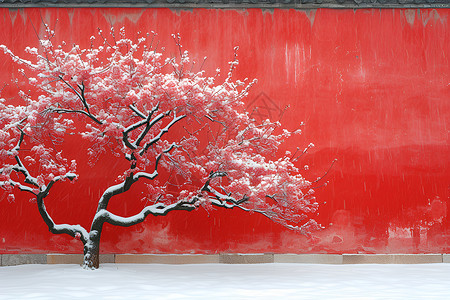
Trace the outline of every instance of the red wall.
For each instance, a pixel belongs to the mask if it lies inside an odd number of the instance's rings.
[[[35,31],[42,33],[42,19],[55,29],[59,39],[87,46],[89,36],[95,34],[97,26],[107,31],[110,26],[126,26],[129,32],[153,30],[159,34],[160,44],[172,49],[171,33],[181,33],[184,47],[199,59],[208,56],[207,68],[212,71],[218,66],[225,68],[232,55],[233,46],[240,45],[240,62],[237,77],[259,78],[259,82],[248,97],[248,109],[258,108],[276,118],[286,105],[290,106],[283,116],[282,123],[292,130],[302,121],[304,134],[287,148],[303,147],[312,142],[316,145],[301,161],[311,167],[303,174],[313,180],[325,173],[334,159],[338,159],[327,176],[328,186],[316,190],[321,212],[318,219],[325,228],[313,242],[259,216],[236,211],[217,210],[209,214],[202,210],[190,213],[174,212],[163,218],[149,218],[144,224],[128,228],[106,227],[102,239],[102,251],[118,253],[214,253],[218,252],[339,253],[347,252],[390,253],[449,252],[450,240],[448,209],[450,186],[450,151],[449,147],[450,93],[449,57],[450,49],[449,10],[333,10],[323,9],[307,11],[283,10],[264,11],[255,9],[237,11],[196,9],[191,11],[160,9],[44,9],[31,8],[22,10],[0,9],[0,41],[18,53],[27,45],[38,45]],[[37,252],[81,252],[81,243],[66,236],[50,234],[33,203],[29,203],[28,195],[19,195],[12,204],[0,194],[0,253]],[[109,159],[101,163],[102,170],[92,169],[80,163],[80,179],[75,185],[64,184],[48,199],[47,206],[56,222],[79,223],[87,227],[95,211],[97,199],[104,189],[113,182],[111,174],[121,173],[120,165]],[[130,215],[140,210],[144,205],[135,191],[133,199],[116,199],[111,205],[114,212]],[[13,70],[9,60],[0,54],[0,82],[9,81]],[[6,98],[12,97],[12,88],[7,87],[2,96]]]

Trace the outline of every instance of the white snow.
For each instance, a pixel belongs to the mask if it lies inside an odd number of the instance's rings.
[[[318,299],[450,299],[450,264],[382,265],[327,265],[305,264],[267,264],[245,265],[209,264],[192,265],[128,264],[102,264],[99,270],[91,271],[83,269],[76,265],[25,265],[10,267],[0,267],[0,299],[159,299]]]

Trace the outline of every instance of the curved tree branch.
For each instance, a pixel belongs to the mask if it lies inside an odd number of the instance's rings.
[[[138,224],[144,221],[148,215],[159,216],[163,216],[167,215],[170,211],[177,210],[193,211],[196,208],[194,204],[183,201],[181,201],[173,204],[167,205],[160,203],[145,207],[141,212],[133,216],[128,217],[124,217],[118,216],[106,210],[101,210],[95,215],[94,219],[114,225],[118,226],[127,227]]]
[[[103,124],[103,123],[94,116],[91,114],[85,111],[81,110],[74,110],[58,108],[51,109],[51,111],[52,111],[59,114],[66,113],[77,113],[82,114],[88,117],[96,123],[100,125]]]
[[[14,154],[14,158],[17,164],[12,166],[11,170],[18,172],[24,175],[25,179],[24,178],[24,183],[29,184],[36,188],[40,188],[35,177],[31,176],[29,172],[22,162],[18,154]],[[19,190],[29,192],[36,196],[37,194],[32,187],[23,184],[15,181],[11,179],[0,182],[0,186],[4,186],[8,184],[19,188]],[[8,151],[9,156],[15,152],[17,153],[20,149],[22,143],[25,136],[25,134],[19,126],[18,128],[21,133],[17,145],[10,151]],[[1,174],[4,170],[3,167],[0,171]]]
[[[130,105],[128,106],[135,114],[143,119],[145,119],[148,117],[140,111],[139,110],[135,105]]]
[[[47,211],[44,202],[44,197],[38,194],[37,199],[38,210],[41,216],[48,227],[50,232],[56,234],[67,234],[75,238],[79,237],[83,244],[86,244],[89,238],[89,235],[86,229],[79,225],[59,224],[55,224],[50,216]]]
[[[64,175],[57,176],[46,186],[40,186],[37,179],[30,174],[28,170],[22,162],[18,154],[14,155],[17,164],[12,167],[13,171],[21,173],[25,176],[24,182],[33,186],[34,188],[15,181],[11,179],[0,182],[0,186],[3,186],[7,184],[18,187],[22,191],[28,192],[36,196],[37,203],[39,212],[51,232],[57,234],[67,234],[73,237],[79,237],[83,243],[86,243],[88,239],[88,232],[83,227],[79,225],[59,224],[55,224],[46,209],[44,202],[44,198],[47,197],[53,185],[57,182],[66,179],[72,180],[76,178],[76,174],[69,172]],[[19,128],[21,134],[17,146],[12,149],[12,151],[19,151],[25,135],[25,133]],[[36,188],[40,190],[36,193]]]
[[[88,115],[87,116],[95,122],[100,125],[104,123],[102,122],[95,117],[90,111],[90,110],[89,106],[85,97],[85,87],[83,82],[81,85],[77,85],[80,90],[80,92],[79,92],[68,82],[62,77],[64,76],[59,75],[58,78],[65,84],[75,93],[82,103],[86,111],[82,114]],[[84,111],[76,110],[67,110],[64,112],[68,112],[81,113]]]
[[[110,199],[114,196],[118,195],[127,191],[131,188],[132,184],[136,182],[138,180],[134,178],[133,173],[132,173],[128,176],[127,176],[125,180],[120,183],[110,187],[105,190],[100,199],[99,202],[98,206],[97,211],[98,212],[102,210],[106,210],[107,207]]]
[[[12,170],[22,173],[25,177],[24,183],[30,184],[36,187],[40,187],[39,186],[35,177],[31,176],[29,172],[22,162],[18,154],[15,154],[14,157],[17,163],[16,165],[12,167]],[[13,151],[18,152],[24,139],[25,135],[25,134],[22,129],[18,127],[20,131],[20,136],[19,140],[17,144],[10,152],[12,153]]]
[[[152,110],[145,119],[138,122],[126,128],[123,132],[123,141],[126,146],[130,149],[132,150],[136,150],[151,128],[158,122],[164,118],[167,114],[162,113],[157,116],[152,120],[151,119],[154,113],[158,110],[159,106],[160,105],[156,105]],[[141,133],[135,142],[130,142],[128,136],[129,133],[144,125],[146,125],[146,127]]]
[[[0,187],[3,186],[7,185],[14,186],[18,188],[19,188],[19,190],[28,192],[36,196],[37,196],[37,193],[34,192],[33,188],[30,187],[22,184],[13,180],[10,179],[6,181],[0,181]]]
[[[140,154],[143,155],[150,147],[161,139],[163,135],[167,133],[171,127],[181,120],[185,118],[187,116],[185,115],[179,116],[177,117],[175,112],[172,120],[167,126],[162,129],[161,130],[157,136],[156,136],[143,147]]]
[[[244,211],[249,212],[254,212],[260,214],[269,219],[291,230],[298,231],[307,236],[309,232],[307,227],[311,226],[310,225],[310,220],[302,225],[301,226],[293,225],[283,222],[283,219],[279,217],[277,213],[268,211],[260,210],[256,210],[244,207],[238,203],[235,202],[231,203],[214,198],[210,198],[211,204],[215,206],[230,209],[238,208]],[[306,216],[302,218],[302,219],[306,219]]]

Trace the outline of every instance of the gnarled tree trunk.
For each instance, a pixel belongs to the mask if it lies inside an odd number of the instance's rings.
[[[83,268],[88,269],[98,269],[99,267],[100,259],[99,255],[100,249],[100,243],[101,229],[99,230],[92,230],[89,234],[89,239],[86,244],[85,242],[84,249],[84,253]]]

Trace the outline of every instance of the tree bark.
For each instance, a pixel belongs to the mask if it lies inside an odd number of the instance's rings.
[[[84,246],[84,255],[83,268],[88,269],[98,269],[100,261],[99,257],[100,247],[100,239],[101,231],[94,230],[90,232],[88,241]]]

